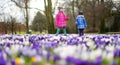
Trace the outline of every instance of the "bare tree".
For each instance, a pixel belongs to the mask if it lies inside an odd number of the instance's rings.
[[[25,20],[26,27],[26,33],[29,33],[29,14],[28,10],[31,9],[35,9],[43,12],[43,11],[37,8],[33,8],[29,6],[29,4],[31,0],[10,0],[16,4],[16,6],[17,6],[22,9],[24,9],[25,12],[23,12],[25,16],[25,17],[26,22]]]
[[[110,31],[115,32],[116,32],[120,31],[120,26],[119,28],[120,24],[120,1],[117,1],[113,3],[113,7],[112,12],[113,21],[111,27],[110,26]]]
[[[48,28],[48,33],[49,33],[53,34],[54,32],[54,28],[55,30],[54,24],[53,13],[52,0],[44,0],[45,13],[47,20],[48,24],[47,22]]]
[[[117,2],[114,2],[113,6],[115,7],[117,12],[120,13],[120,1],[115,1]]]
[[[9,32],[8,27],[9,29],[9,24],[7,19],[4,17],[2,18],[4,18],[2,28],[3,32],[6,34]]]
[[[17,29],[16,24],[16,19],[11,16],[10,15],[9,26],[12,34],[16,33],[16,27]]]
[[[17,7],[18,6],[20,8],[25,9],[25,17],[26,23],[25,21],[26,25],[26,33],[29,33],[29,13],[28,15],[29,11],[28,13],[29,1],[31,0],[10,0],[15,3]]]

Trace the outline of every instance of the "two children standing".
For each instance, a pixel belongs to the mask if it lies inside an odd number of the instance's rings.
[[[59,11],[56,16],[55,20],[55,24],[57,28],[56,36],[59,34],[61,29],[63,29],[63,30],[65,37],[67,33],[66,32],[66,21],[69,20],[69,16],[68,18],[63,11],[63,8],[62,7],[58,7]],[[76,21],[75,22],[77,26],[79,32],[79,36],[85,35],[84,34],[84,30],[87,26],[86,21],[84,17],[83,12],[79,12],[79,14],[76,18]]]

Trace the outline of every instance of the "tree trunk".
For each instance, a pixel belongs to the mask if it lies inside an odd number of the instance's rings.
[[[47,20],[48,24],[47,22],[48,26],[48,32],[49,34],[53,34],[54,32],[54,24],[52,12],[52,1],[51,0],[47,0],[47,2],[46,4],[46,0],[44,0],[45,8],[45,12]]]
[[[93,19],[93,23],[92,28],[93,26],[92,31],[95,32],[96,30],[96,9],[95,11],[96,8],[95,7],[96,1],[93,0],[93,5],[92,3],[93,10],[92,8],[93,14],[92,13]]]
[[[72,3],[72,9],[73,21],[75,21],[75,13],[74,9],[75,5],[75,0],[73,0]],[[78,33],[77,24],[76,26],[75,33]],[[78,3],[78,2],[77,1],[77,3]]]
[[[44,2],[45,12],[44,12],[46,16],[47,24],[48,31],[49,31],[49,26],[48,25],[50,24],[49,21],[48,16],[47,12],[48,14],[48,9],[47,5],[46,0],[44,0]]]
[[[49,14],[48,12],[49,20],[50,24],[48,28],[50,30],[47,32],[53,34],[54,32],[54,25],[52,12],[52,1],[50,0],[48,0],[48,10]]]
[[[11,22],[12,26],[11,24],[11,31],[13,35],[14,29],[14,22]]]
[[[100,33],[105,33],[105,20],[103,18],[100,23]]]
[[[28,35],[29,31],[29,21],[28,8],[28,0],[25,0],[25,9],[26,15],[25,20],[26,18],[26,32]]]
[[[114,14],[113,18],[114,17],[113,25],[112,23],[111,30],[113,32],[118,32],[120,27],[120,18],[119,14]]]
[[[93,15],[93,31],[96,31],[96,17],[95,13]],[[95,10],[93,8],[93,12],[95,12]]]
[[[9,33],[8,32],[8,27],[6,26],[9,26],[7,21],[5,24],[5,34]]]
[[[103,8],[102,12],[103,11],[103,16],[101,17],[100,26],[100,33],[105,33],[105,15],[104,17],[105,12],[104,11],[105,11],[104,4],[104,0],[101,0],[101,4]]]
[[[75,1],[73,0],[72,3],[72,12],[74,20],[75,20],[75,14],[74,9],[75,5]]]

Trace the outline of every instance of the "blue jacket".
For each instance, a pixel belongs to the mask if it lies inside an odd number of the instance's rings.
[[[78,29],[83,29],[87,27],[86,21],[83,15],[78,15],[76,18],[76,22]]]

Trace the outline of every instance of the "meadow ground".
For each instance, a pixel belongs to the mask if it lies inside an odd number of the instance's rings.
[[[65,36],[61,34],[57,36],[56,36],[53,34],[16,34],[14,35],[8,34],[4,35],[0,35],[0,65],[120,65],[120,35],[118,34],[86,34],[83,36],[79,37],[78,34],[69,34],[66,36]]]

